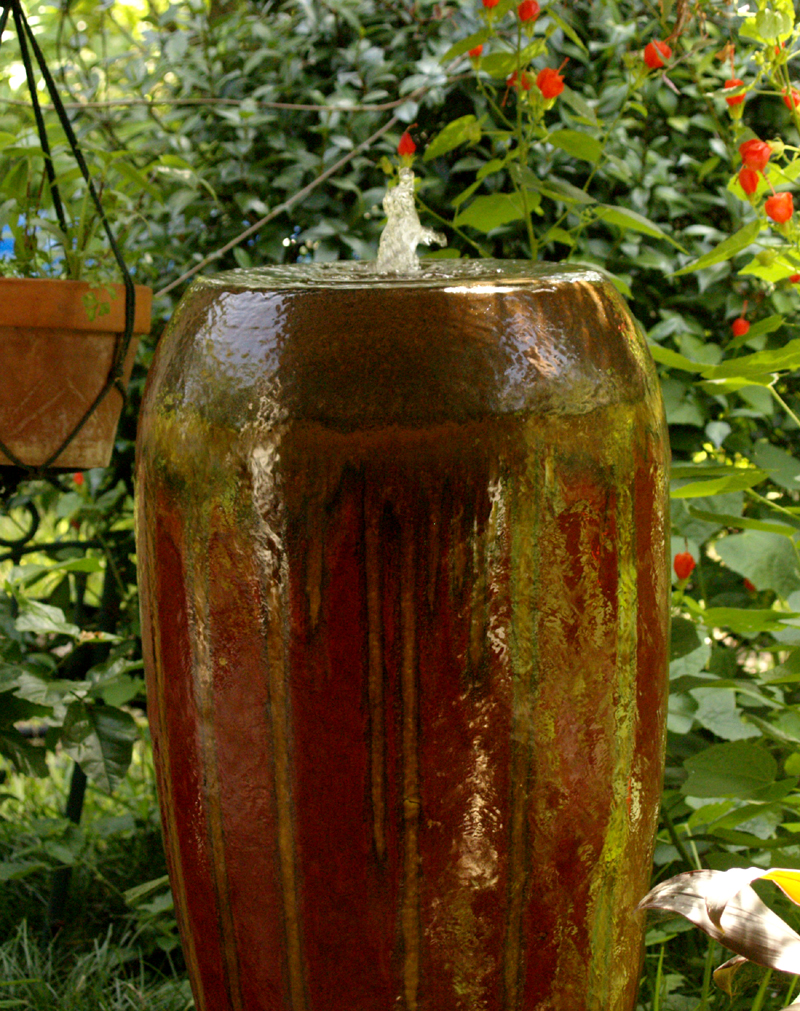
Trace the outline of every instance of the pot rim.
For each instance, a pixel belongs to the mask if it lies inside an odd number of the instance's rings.
[[[0,278],[0,327],[23,327],[27,329],[64,329],[111,333],[124,332],[124,284],[108,283],[93,284],[89,282],[55,278]],[[144,335],[151,331],[152,288],[135,284],[136,303],[133,334]],[[84,295],[93,290],[113,289],[117,296],[110,303],[110,312],[90,320],[82,300]]]

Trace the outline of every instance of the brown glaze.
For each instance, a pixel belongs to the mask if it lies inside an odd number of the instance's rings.
[[[143,625],[154,739],[170,868],[198,1011],[598,1011],[629,1011],[636,1001],[642,924],[632,910],[647,887],[662,774],[668,624],[666,439],[660,395],[644,342],[618,296],[597,274],[488,263],[466,268],[429,268],[418,284],[352,275],[308,276],[305,288],[290,271],[233,272],[196,284],[179,309],[152,368],[141,421],[138,472],[138,523]]]

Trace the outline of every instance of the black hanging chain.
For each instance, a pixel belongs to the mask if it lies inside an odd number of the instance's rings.
[[[59,225],[67,237],[67,225],[38,94],[31,51],[44,81],[50,98],[97,211],[113,254],[122,275],[125,292],[125,314],[124,331],[117,340],[112,365],[106,382],[75,427],[45,462],[37,467],[27,466],[0,441],[0,451],[15,465],[24,469],[29,477],[41,477],[74,439],[111,389],[115,386],[125,401],[126,389],[122,379],[124,364],[133,336],[135,312],[135,287],[105,214],[71,123],[45,59],[23,10],[21,0],[0,0],[0,44],[10,13],[13,17],[43,154],[49,187]]]

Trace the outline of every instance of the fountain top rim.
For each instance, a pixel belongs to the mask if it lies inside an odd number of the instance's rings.
[[[522,260],[477,259],[473,260],[446,260],[422,259],[420,271],[414,274],[376,273],[374,261],[334,261],[326,263],[284,265],[237,269],[197,278],[193,286],[226,290],[249,290],[266,292],[332,290],[438,289],[443,290],[465,286],[478,293],[482,287],[488,290],[545,289],[578,282],[598,284],[607,283],[608,277],[598,268],[587,265],[560,264]]]

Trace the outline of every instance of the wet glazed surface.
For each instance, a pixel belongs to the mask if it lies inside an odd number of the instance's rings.
[[[171,872],[199,1009],[301,1011],[364,1008],[610,1011],[634,1006],[642,925],[631,911],[647,886],[662,767],[667,617],[665,443],[660,400],[642,342],[615,296],[592,275],[537,274],[498,291],[444,290],[454,279],[415,296],[401,284],[354,291],[253,291],[234,272],[194,289],[153,369],[142,421],[139,467],[139,550],[151,710]]]

